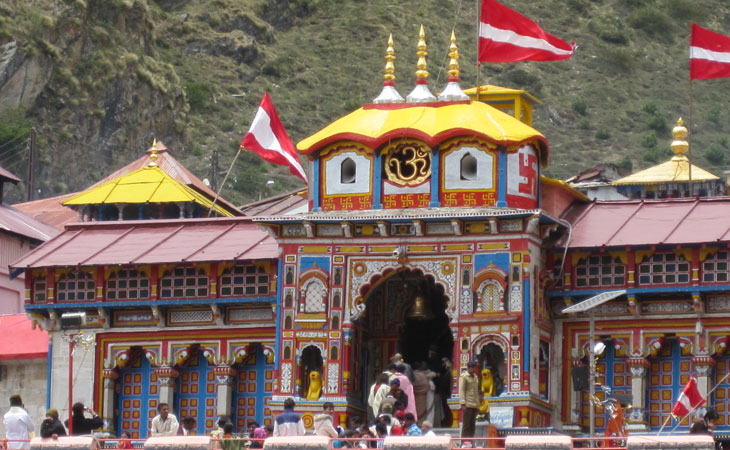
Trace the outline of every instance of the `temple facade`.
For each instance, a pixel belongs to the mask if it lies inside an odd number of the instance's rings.
[[[492,422],[501,429],[551,427],[580,435],[589,429],[590,409],[595,406],[594,427],[602,433],[607,423],[602,401],[611,394],[632,406],[627,415],[633,431],[658,430],[684,384],[693,374],[721,415],[721,427],[727,427],[729,308],[728,256],[730,199],[719,197],[593,202],[563,182],[543,176],[550,150],[547,139],[531,126],[533,98],[523,91],[490,86],[464,91],[459,86],[458,49],[452,36],[448,81],[437,96],[428,87],[425,33],[419,35],[416,85],[405,98],[396,90],[393,44],[388,44],[383,89],[374,100],[298,143],[297,150],[309,160],[308,211],[300,214],[242,217],[237,208],[213,202],[211,194],[167,176],[171,166],[157,165],[156,152],[148,152],[141,164],[65,201],[78,210],[82,222],[68,225],[61,234],[12,264],[12,270],[26,273],[25,309],[35,323],[50,331],[50,406],[62,409],[72,400],[93,403],[103,416],[105,432],[145,437],[158,402],[168,402],[177,416],[195,416],[199,434],[210,432],[219,416],[230,417],[241,431],[251,419],[268,425],[288,397],[294,397],[308,427],[326,400],[334,403],[339,422],[365,413],[368,388],[396,352],[410,365],[427,367],[436,373],[437,426],[459,426],[456,379],[472,358],[493,374],[495,391],[489,398]],[[580,374],[596,341],[605,344],[596,359],[595,378],[602,388],[592,404]],[[621,291],[613,300],[584,313],[569,315],[562,310],[608,291]]]

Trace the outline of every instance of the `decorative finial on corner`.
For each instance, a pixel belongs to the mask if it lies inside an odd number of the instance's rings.
[[[455,32],[452,29],[451,40],[448,56],[450,57],[449,68],[449,76],[447,84],[442,93],[438,97],[439,100],[444,101],[453,101],[468,100],[469,98],[461,89],[458,83],[459,79],[459,54],[456,42]]]
[[[373,103],[395,103],[404,101],[403,97],[399,94],[395,88],[395,67],[393,61],[396,59],[393,44],[392,32],[389,36],[385,59],[386,61],[383,88],[380,94],[373,101]]]
[[[425,33],[423,25],[421,24],[419,34],[419,40],[417,46],[417,56],[418,54],[417,69],[418,69],[415,73],[417,77],[417,83],[425,80],[429,75],[427,68],[427,62],[426,57],[428,54],[427,49],[427,45],[425,39]]]
[[[673,128],[672,133],[674,140],[671,144],[671,148],[675,155],[675,157],[686,157],[685,155],[689,149],[689,143],[685,139],[688,135],[688,131],[684,124],[683,119],[680,117],[677,122],[677,125]]]
[[[426,57],[428,54],[424,28],[421,24],[419,34],[419,40],[417,46],[417,54],[418,56],[416,76],[416,86],[413,90],[407,97],[407,101],[412,102],[431,102],[436,100],[436,97],[429,91],[427,84],[427,78],[429,74],[427,70],[427,62]]]
[[[151,148],[150,149],[150,161],[148,165],[148,167],[154,167],[158,166],[157,162],[156,162],[158,157],[157,154],[157,146],[156,139],[155,139]]]

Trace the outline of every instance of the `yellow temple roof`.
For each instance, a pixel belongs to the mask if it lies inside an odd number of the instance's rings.
[[[368,104],[333,122],[321,130],[298,143],[297,148],[302,154],[310,154],[333,142],[345,140],[353,140],[375,149],[389,140],[401,138],[419,138],[432,147],[451,137],[468,135],[480,137],[494,144],[509,146],[535,141],[540,152],[542,166],[547,164],[548,142],[541,133],[511,116],[485,103],[466,100],[455,102],[377,104]]]
[[[542,104],[543,102],[525,90],[509,88],[493,85],[480,85],[479,90],[480,98],[485,99],[489,96],[512,95],[518,95],[526,98],[535,103]],[[464,93],[474,100],[476,100],[477,88],[473,87],[474,88],[464,89]]]
[[[682,118],[679,118],[675,127],[673,128],[672,133],[674,140],[670,146],[674,154],[670,161],[648,168],[644,170],[620,179],[614,181],[611,185],[638,185],[657,184],[675,182],[697,182],[719,180],[719,178],[711,173],[694,165],[692,165],[686,155],[689,150],[689,143],[685,140],[688,134],[688,130],[684,125]]]
[[[211,200],[186,185],[175,180],[155,164],[152,164],[86,190],[62,203],[66,206],[80,205],[119,204],[170,203],[184,202],[191,203],[196,203],[206,208],[210,208],[212,204]],[[230,212],[216,204],[214,208],[218,215],[229,217],[233,216]]]
[[[675,182],[690,182],[689,171],[690,163],[687,157],[683,155],[678,155],[671,158],[671,160],[666,162],[646,169],[623,178],[613,181],[611,185],[636,185],[657,184]],[[695,165],[691,165],[691,181],[696,182],[718,180],[719,178],[711,173]]]

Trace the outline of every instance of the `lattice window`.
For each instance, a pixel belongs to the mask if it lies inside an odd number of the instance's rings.
[[[220,280],[220,296],[269,295],[269,276],[263,267],[258,267],[254,265],[237,265],[233,267],[225,269]]]
[[[39,276],[41,277],[34,278],[32,288],[32,298],[35,303],[41,303],[46,302],[47,298],[47,280],[45,276]]]
[[[504,311],[504,291],[500,283],[495,280],[487,280],[480,285],[480,301],[477,306],[477,312],[495,312]]]
[[[690,266],[683,256],[672,253],[655,253],[654,255],[645,257],[639,265],[639,283],[644,285],[659,284],[690,283]]]
[[[727,282],[729,278],[728,275],[728,271],[730,259],[730,252],[726,251],[719,251],[713,255],[709,255],[703,263],[703,282]]]
[[[626,271],[625,266],[618,257],[614,257],[607,255],[598,256],[598,254],[587,258],[581,258],[575,268],[575,283],[576,287],[624,286],[626,279],[625,275]]]
[[[326,305],[327,291],[325,286],[320,280],[312,279],[306,286],[304,292],[304,311],[307,313],[320,313],[326,311]]]
[[[145,272],[134,269],[122,269],[118,271],[111,273],[106,283],[106,299],[111,300],[124,300],[129,299],[133,300],[149,298],[149,279]]]
[[[95,280],[91,273],[80,271],[75,271],[61,276],[57,284],[57,299],[60,301],[78,301],[93,300],[95,297]]]
[[[161,280],[161,298],[183,298],[208,297],[208,286],[209,280],[203,269],[197,269],[192,266],[187,268],[176,268],[173,270],[166,270]]]

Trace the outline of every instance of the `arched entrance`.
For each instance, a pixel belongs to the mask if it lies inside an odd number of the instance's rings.
[[[450,300],[441,285],[435,282],[434,278],[418,269],[403,268],[388,274],[377,282],[365,296],[366,306],[364,313],[355,322],[362,355],[359,369],[355,373],[360,373],[362,401],[365,405],[369,388],[379,373],[386,369],[393,355],[400,352],[405,362],[413,366],[419,365],[436,373],[437,377],[433,381],[444,405],[450,395],[452,383],[451,374],[454,346],[453,335],[446,310]],[[437,419],[447,414],[439,411]],[[450,423],[450,417],[444,421]]]

